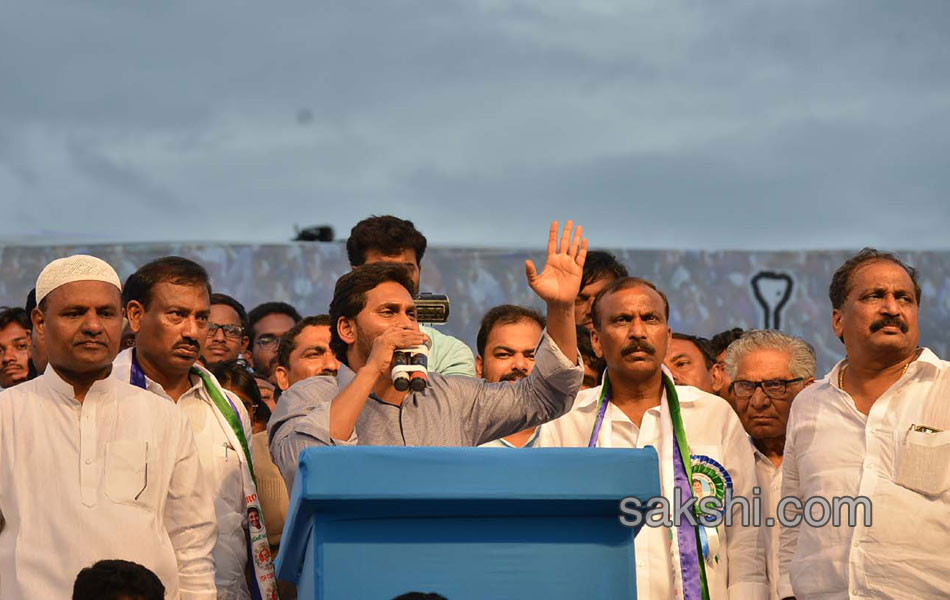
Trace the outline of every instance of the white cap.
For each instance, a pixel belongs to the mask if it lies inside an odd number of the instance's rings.
[[[47,265],[38,276],[36,283],[36,299],[37,305],[53,290],[65,284],[77,281],[100,281],[112,284],[121,291],[121,283],[117,273],[108,263],[94,256],[80,254],[54,260]]]

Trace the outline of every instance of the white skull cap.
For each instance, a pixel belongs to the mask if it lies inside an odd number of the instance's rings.
[[[53,290],[65,284],[77,281],[100,281],[112,284],[121,291],[121,283],[117,273],[108,263],[94,256],[78,254],[54,260],[47,265],[38,276],[36,283],[36,299],[37,305]]]

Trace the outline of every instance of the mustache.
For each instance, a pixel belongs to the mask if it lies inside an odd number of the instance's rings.
[[[182,340],[175,344],[175,348],[185,347],[192,348],[197,351],[201,348],[197,340],[192,339],[188,338],[183,338]]]
[[[656,347],[646,340],[636,340],[624,347],[621,351],[621,356],[626,356],[634,352],[643,351],[653,356],[656,352]]]
[[[902,333],[907,333],[909,328],[905,321],[899,317],[893,316],[886,316],[874,322],[870,325],[870,332],[874,333],[887,326],[895,326],[899,328]]]
[[[503,375],[499,378],[499,382],[511,382],[523,379],[528,377],[528,374],[523,371],[517,370],[513,370]]]
[[[322,369],[321,371],[316,374],[319,376],[336,376],[337,374],[337,370],[329,369]]]

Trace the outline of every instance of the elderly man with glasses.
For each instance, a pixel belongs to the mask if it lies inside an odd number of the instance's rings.
[[[752,330],[745,333],[727,348],[724,358],[726,371],[732,381],[730,385],[736,411],[755,448],[755,465],[762,498],[763,518],[776,519],[776,506],[781,497],[782,477],[782,464],[786,432],[792,402],[801,390],[814,381],[816,362],[813,348],[806,341],[772,330]],[[766,553],[765,570],[769,578],[770,598],[777,599],[779,534],[780,527],[761,527]]]

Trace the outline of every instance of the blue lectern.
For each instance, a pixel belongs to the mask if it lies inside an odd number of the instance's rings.
[[[355,447],[310,448],[302,453],[277,562],[277,578],[297,582],[299,600],[373,599],[388,600],[410,591],[435,592],[451,600],[517,599],[576,600],[580,598],[635,599],[634,530],[619,524],[619,501],[626,496],[648,499],[659,495],[658,461],[654,449],[542,449]]]

